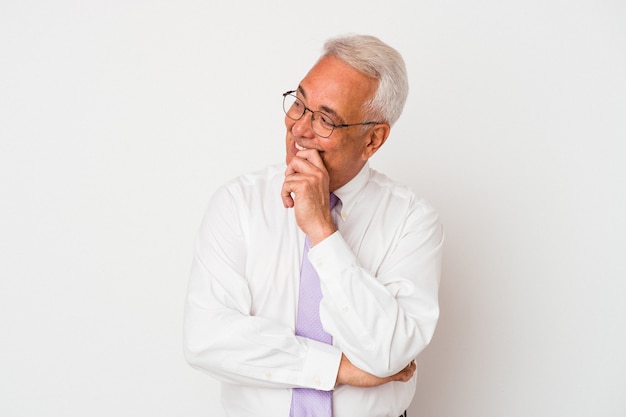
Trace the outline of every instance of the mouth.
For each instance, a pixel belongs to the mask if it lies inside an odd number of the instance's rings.
[[[302,146],[295,142],[294,143],[295,153],[299,152],[300,151],[304,151],[310,149],[314,149],[312,148],[307,148]],[[324,151],[320,150],[317,151],[322,158],[324,158]]]

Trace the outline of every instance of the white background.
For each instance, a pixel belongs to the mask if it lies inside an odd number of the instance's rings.
[[[183,305],[194,237],[210,193],[230,177],[284,160],[281,92],[295,87],[315,60],[326,37],[351,32],[374,34],[401,51],[407,61],[411,90],[405,113],[371,165],[412,186],[440,211],[447,235],[441,297],[441,320],[433,342],[419,359],[421,381],[409,415],[423,417],[626,416],[626,3],[620,0],[434,1],[262,1],[164,0],[2,1],[0,5],[0,416],[221,416],[218,383],[184,363],[181,339]]]

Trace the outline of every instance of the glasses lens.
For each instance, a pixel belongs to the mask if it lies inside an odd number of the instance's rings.
[[[319,112],[314,112],[312,118],[312,127],[314,132],[321,137],[327,138],[332,134],[334,127],[334,123],[332,119],[327,115],[323,113]]]
[[[290,118],[294,120],[299,120],[305,112],[305,107],[302,101],[298,99],[298,98],[291,94],[285,94],[283,102],[283,109],[286,115]]]
[[[318,136],[326,138],[332,134],[335,125],[332,119],[326,114],[319,112],[312,112],[311,126],[313,130]],[[283,110],[288,117],[293,120],[300,120],[306,111],[307,109],[303,102],[293,94],[285,94],[283,101]]]

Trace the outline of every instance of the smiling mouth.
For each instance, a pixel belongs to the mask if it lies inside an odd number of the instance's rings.
[[[306,148],[294,142],[294,145],[298,152],[301,151],[307,150],[308,149],[313,149],[311,148]],[[321,150],[317,150],[317,151],[322,158],[324,158],[324,154],[325,152]]]

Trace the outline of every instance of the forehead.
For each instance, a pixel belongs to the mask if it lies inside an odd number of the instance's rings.
[[[298,90],[302,97],[306,100],[307,104],[317,110],[321,110],[339,116],[344,119],[349,119],[353,117],[361,117],[364,112],[364,105],[375,93],[378,83],[376,79],[366,76],[349,65],[335,57],[329,56],[320,59],[313,67],[300,83]]]

